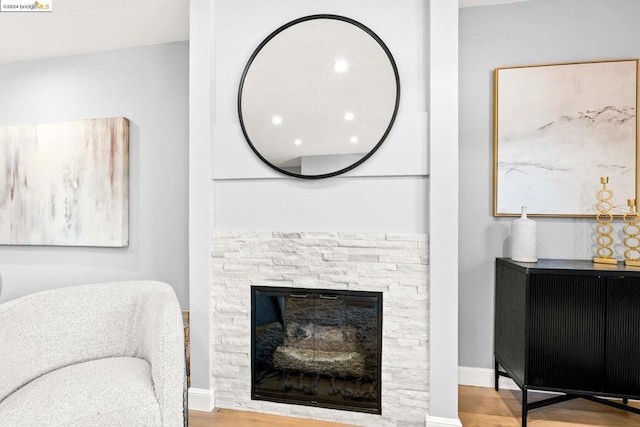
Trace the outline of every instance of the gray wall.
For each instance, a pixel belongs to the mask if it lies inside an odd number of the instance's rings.
[[[187,197],[188,193],[188,42],[180,42],[153,46],[10,64],[0,66],[0,126],[30,123],[65,121],[92,118],[124,116],[130,119],[130,243],[128,248],[109,248],[0,246],[0,271],[3,281],[2,302],[32,292],[76,284],[129,279],[155,279],[169,282],[173,285],[182,306],[186,308],[188,303]]]
[[[492,70],[498,67],[565,62],[616,59],[640,57],[640,27],[637,22],[640,15],[640,3],[636,0],[540,0],[514,4],[460,9],[460,111],[460,218],[459,273],[459,366],[492,368],[494,258],[507,255],[511,218],[492,218]],[[544,258],[590,259],[592,239],[592,220],[540,218],[538,222],[538,256]]]

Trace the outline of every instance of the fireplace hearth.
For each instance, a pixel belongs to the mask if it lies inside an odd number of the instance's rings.
[[[382,292],[367,292],[269,287],[255,287],[251,288],[252,356],[252,399],[380,414],[381,409]]]

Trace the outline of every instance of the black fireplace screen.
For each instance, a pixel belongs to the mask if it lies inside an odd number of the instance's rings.
[[[252,399],[307,405],[380,414],[382,311],[382,293],[265,287],[252,287]]]

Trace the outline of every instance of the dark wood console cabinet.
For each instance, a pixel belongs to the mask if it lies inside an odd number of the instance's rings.
[[[499,375],[510,377],[523,392],[522,407],[522,425],[526,427],[526,417],[529,410],[580,397],[640,414],[638,409],[626,405],[628,398],[640,399],[640,268],[626,267],[620,263],[616,265],[597,265],[588,260],[560,260],[542,259],[535,263],[522,263],[500,258],[496,260],[494,353],[495,359],[495,387],[497,391]],[[558,396],[533,403],[527,402],[527,390],[541,390],[563,393]],[[594,396],[622,398],[623,404],[611,399],[603,399]]]

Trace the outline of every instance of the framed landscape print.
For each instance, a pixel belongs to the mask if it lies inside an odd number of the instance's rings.
[[[0,127],[0,245],[39,245],[117,247],[128,246],[129,120],[123,117]]]
[[[595,217],[595,192],[601,188],[600,177],[609,177],[608,188],[613,191],[614,214],[622,214],[628,210],[627,199],[635,199],[637,195],[637,144],[638,60],[624,60],[500,68],[494,70],[494,157],[493,210],[494,216],[519,216],[522,206],[527,206],[528,215],[566,217]]]

